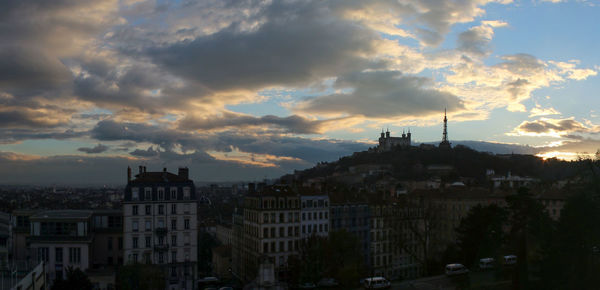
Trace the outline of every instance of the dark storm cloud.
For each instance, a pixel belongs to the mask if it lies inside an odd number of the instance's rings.
[[[341,19],[332,18],[330,9],[318,2],[282,2],[276,1],[266,9],[257,18],[265,18],[265,23],[255,30],[243,31],[234,23],[229,27],[211,35],[200,36],[193,40],[186,40],[162,47],[153,47],[145,49],[144,53],[165,69],[192,82],[197,82],[216,90],[239,89],[256,89],[273,85],[302,85],[341,73],[359,70],[382,65],[368,61],[364,56],[375,52],[372,41],[380,38],[374,31]]]
[[[93,147],[81,147],[77,149],[78,151],[83,152],[89,154],[95,154],[102,153],[110,149],[111,148],[105,145],[99,144],[97,146]]]
[[[372,118],[379,118],[405,116],[420,116],[439,111],[444,108],[452,111],[464,108],[462,101],[454,95],[427,87],[432,84],[432,80],[422,77],[402,76],[400,72],[388,71],[377,71],[373,72],[354,73],[346,75],[337,79],[334,85],[339,89],[354,89],[350,92],[321,96],[310,99],[300,105],[301,111],[325,113],[344,113],[352,115],[362,115]]]
[[[30,128],[51,127],[55,127],[62,124],[61,120],[54,119],[54,117],[42,112],[34,111],[23,108],[20,110],[0,111],[0,128]]]
[[[202,118],[188,116],[182,120],[179,124],[180,129],[197,130],[202,130],[223,129],[229,127],[243,128],[252,126],[267,127],[274,126],[283,130],[284,132],[302,134],[310,134],[319,133],[324,122],[319,120],[310,120],[301,116],[295,115],[284,117],[269,115],[258,117],[229,112],[225,112],[219,116],[210,115]]]
[[[48,131],[43,129],[19,128],[0,128],[0,144],[8,144],[17,143],[26,140],[52,139],[61,140],[81,137],[86,136],[89,132],[75,131],[71,129],[62,131],[56,130]]]
[[[134,156],[141,157],[155,157],[159,155],[159,151],[157,150],[155,150],[151,147],[150,146],[147,150],[137,149],[129,153],[130,154]]]
[[[561,135],[570,133],[579,132],[588,132],[592,133],[594,130],[573,119],[551,119],[543,118],[543,119],[532,121],[526,121],[520,124],[516,129],[516,130],[527,133],[537,133],[535,134],[553,133],[553,132],[561,134]]]
[[[185,151],[205,152],[210,151],[230,152],[234,147],[246,153],[268,154],[298,158],[311,163],[322,161],[328,161],[358,151],[366,150],[369,145],[364,143],[348,141],[332,140],[316,140],[305,138],[284,136],[276,134],[259,135],[241,130],[240,132],[226,131],[213,134],[192,134],[187,132],[163,128],[151,125],[126,122],[122,123],[110,120],[100,121],[90,133],[93,138],[103,141],[122,141],[145,142],[160,146],[166,152],[170,152],[175,148],[180,148]],[[150,149],[159,151],[155,146],[145,151],[134,151],[134,155],[149,154]],[[160,157],[166,157],[161,150]]]

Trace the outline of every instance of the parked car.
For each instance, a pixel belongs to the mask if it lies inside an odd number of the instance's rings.
[[[317,285],[320,287],[335,287],[339,285],[339,283],[333,278],[322,278],[318,283]]]
[[[314,283],[310,282],[304,282],[306,283],[302,283],[299,285],[298,286],[299,289],[315,289],[316,287],[316,285]]]
[[[493,258],[484,258],[479,260],[479,268],[483,270],[492,269],[494,268],[495,259]]]
[[[456,263],[452,264],[447,264],[445,268],[445,274],[448,276],[453,276],[458,275],[465,274],[469,273],[469,271],[464,265]]]
[[[517,262],[517,256],[515,255],[507,255],[505,256],[504,257],[504,265],[510,266],[511,265],[515,265]]]
[[[391,284],[386,278],[382,277],[370,277],[372,278],[368,278],[364,279],[364,283],[363,285],[365,289],[383,289],[390,288]]]

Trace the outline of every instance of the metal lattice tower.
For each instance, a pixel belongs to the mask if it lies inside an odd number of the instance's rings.
[[[445,112],[443,122],[444,122],[443,129],[443,135],[442,142],[444,143],[448,142],[447,129],[447,122],[446,109],[445,107]]]

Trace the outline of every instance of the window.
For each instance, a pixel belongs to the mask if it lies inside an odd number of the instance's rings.
[[[81,248],[77,248],[79,247],[75,248],[69,248],[69,262],[79,264],[81,261]]]
[[[147,200],[152,200],[152,189],[150,188],[145,188],[145,195],[144,199]]]
[[[319,219],[323,219],[323,212],[319,212]]]
[[[158,214],[160,215],[164,215],[164,205],[159,205],[158,208]]]
[[[268,223],[269,221],[269,217],[268,213],[264,213],[263,216],[263,223]]]
[[[176,235],[172,235],[171,238],[171,245],[173,246],[177,246],[177,237]]]
[[[171,260],[172,262],[176,262],[177,260],[177,251],[172,251],[171,254]]]
[[[184,200],[189,200],[190,198],[190,188],[188,187],[184,187],[183,190],[183,196]]]
[[[151,205],[146,205],[145,208],[145,214],[147,215],[151,215]]]
[[[118,249],[121,250],[123,249],[123,239],[124,238],[120,237],[118,239]]]
[[[62,263],[63,261],[63,249],[62,247],[59,247],[55,248],[55,259],[56,263]]]
[[[285,250],[285,245],[283,241],[280,241],[279,244],[279,250],[280,252],[284,252]]]
[[[267,234],[269,233],[268,228],[264,228],[263,231],[263,238],[268,238],[269,235]]]
[[[146,248],[150,248],[151,246],[151,238],[150,236],[146,236],[145,239],[145,246]]]
[[[176,214],[177,212],[177,204],[172,204],[171,207],[171,214]]]
[[[171,277],[175,277],[177,276],[177,272],[176,269],[178,269],[174,266],[172,267],[171,268]]]
[[[150,253],[144,253],[144,262],[147,264],[151,264],[151,260]]]
[[[275,228],[274,227],[270,229],[271,234],[271,238],[274,238],[275,236]]]
[[[285,221],[285,215],[282,213],[280,213],[279,216],[279,223],[284,223]]]
[[[263,243],[263,253],[268,253],[269,245],[268,243]]]
[[[187,233],[184,237],[184,245],[186,245],[186,246],[190,244],[190,235],[188,234]]]
[[[328,212],[325,212],[324,215],[325,219],[328,219]]]
[[[306,214],[304,213],[302,213],[302,219],[303,221],[306,220]]]
[[[284,227],[280,227],[279,230],[279,237],[283,237],[285,236]]]
[[[157,190],[158,195],[158,199],[160,200],[164,200],[164,188],[160,187]]]
[[[138,207],[139,206],[136,205],[132,206],[132,215],[138,215]]]
[[[40,247],[42,248],[38,248],[38,260],[41,261],[49,261],[49,249],[46,247]]]
[[[132,247],[134,248],[138,248],[138,237],[133,237],[132,240]]]
[[[190,221],[189,219],[185,219],[184,222],[184,229],[190,229]]]
[[[139,231],[138,230],[138,221],[133,221],[132,224],[132,230],[135,232]]]
[[[150,220],[146,220],[145,223],[145,231],[149,231],[153,230],[150,228],[152,228],[151,226],[151,222]]]
[[[328,232],[328,224],[325,224],[324,226],[325,232]]]
[[[184,204],[184,213],[189,213],[190,211],[190,204]]]
[[[159,228],[163,228],[165,227],[165,223],[163,219],[158,219],[158,226]]]
[[[177,198],[177,188],[175,187],[171,187],[170,190],[171,198],[172,200],[176,200]]]
[[[132,200],[136,201],[139,200],[139,192],[138,188],[133,188],[131,189],[132,191]]]
[[[113,248],[113,244],[112,237],[108,237],[107,240],[107,248],[108,250],[112,250]]]
[[[171,222],[171,230],[176,230],[177,226],[177,221],[176,219],[172,219]]]
[[[138,255],[139,254],[136,253],[132,254],[132,261],[135,263],[137,263],[138,259]]]
[[[159,259],[158,259],[160,264],[163,264],[164,262],[164,256],[162,252],[160,253],[159,254]]]
[[[306,232],[306,226],[304,225],[302,225],[302,233],[305,234]]]
[[[323,224],[319,224],[319,232],[323,232]]]

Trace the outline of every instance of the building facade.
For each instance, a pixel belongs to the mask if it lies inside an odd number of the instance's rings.
[[[302,195],[300,197],[302,206],[301,211],[301,237],[305,239],[313,235],[323,237],[327,237],[329,233],[329,197],[326,195]]]
[[[244,199],[243,216],[243,231],[241,241],[241,259],[234,256],[232,260],[241,264],[235,267],[240,269],[240,278],[244,281],[254,280],[257,276],[261,261],[268,258],[275,266],[276,275],[280,277],[285,276],[287,272],[287,263],[290,256],[297,255],[301,238],[300,231],[300,197],[296,194],[283,191],[275,191],[249,195]],[[234,249],[240,245],[234,244]],[[235,249],[232,254],[237,254]]]
[[[64,277],[67,268],[71,267],[86,271],[90,266],[90,254],[92,246],[93,235],[91,229],[91,223],[92,211],[86,210],[50,210],[37,213],[29,218],[31,225],[28,239],[29,249],[34,261],[47,263],[47,276],[52,281],[58,277]]]
[[[330,217],[331,231],[336,231],[345,230],[350,233],[355,235],[359,239],[362,254],[365,259],[365,265],[368,265],[370,260],[370,229],[369,222],[370,218],[369,211],[369,207],[367,203],[351,202],[346,202],[342,203],[332,203],[330,206]]]
[[[193,181],[189,179],[189,173],[187,168],[179,168],[178,174],[168,173],[165,167],[162,172],[147,172],[145,167],[140,166],[138,174],[132,180],[131,169],[128,168],[128,183],[125,190],[123,205],[123,226],[124,264],[145,263],[159,265],[164,270],[167,281],[166,289],[194,289],[194,283],[197,279],[197,249],[198,245],[197,206],[196,190]]]

